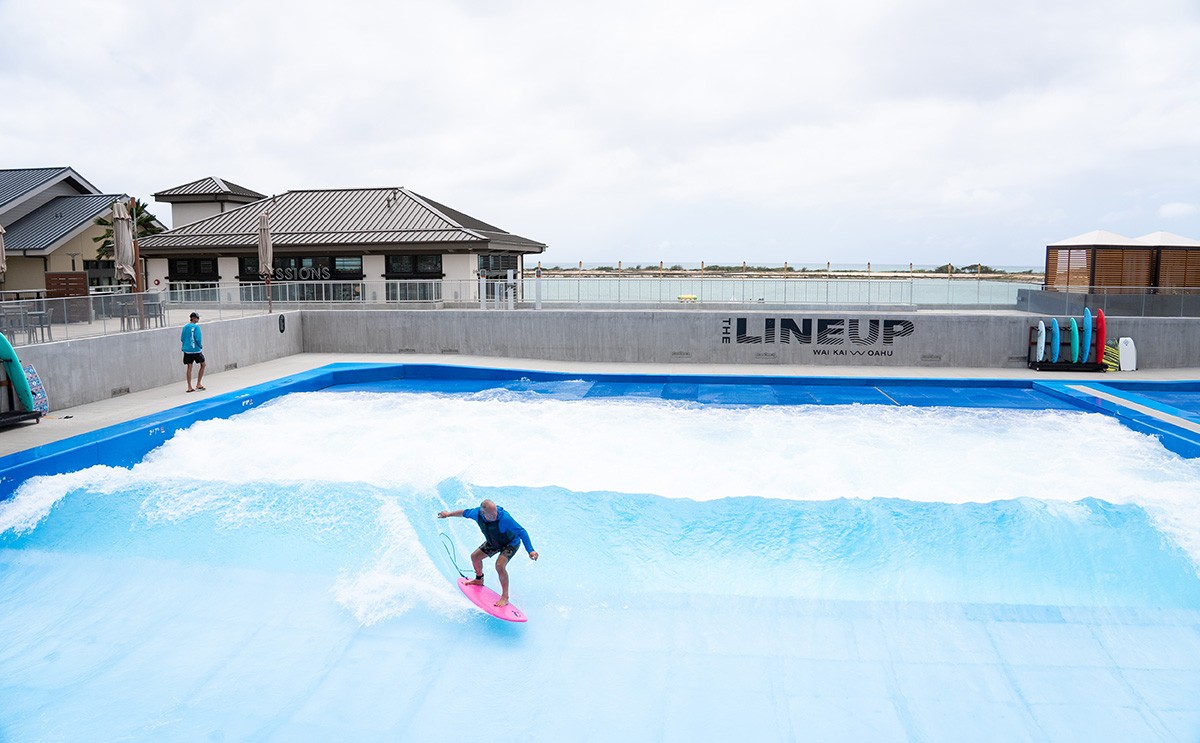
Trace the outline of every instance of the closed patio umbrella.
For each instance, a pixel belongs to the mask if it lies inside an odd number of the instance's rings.
[[[125,202],[119,201],[113,203],[113,218],[112,223],[113,231],[114,255],[116,268],[130,277],[137,286],[137,273],[132,220]]]
[[[134,235],[134,229],[129,207],[122,200],[113,203],[113,236],[115,265],[119,271],[129,276],[133,283],[136,304],[127,306],[130,312],[136,311],[135,315],[122,315],[122,324],[136,319],[138,328],[145,328],[145,321],[141,282],[139,277],[137,244]]]
[[[2,225],[0,225],[0,275],[6,274],[6,261],[4,245],[4,235],[5,231]]]
[[[266,291],[268,299],[268,312],[272,312],[271,299],[272,301],[270,283],[273,272],[273,245],[269,225],[269,213],[265,212],[259,216],[258,239],[258,248],[259,270],[260,274],[266,283]]]

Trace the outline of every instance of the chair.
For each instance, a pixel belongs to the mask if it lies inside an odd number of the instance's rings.
[[[119,318],[121,331],[134,330],[138,329],[137,316],[137,309],[131,299],[114,300],[114,307],[118,318]]]
[[[40,338],[41,342],[53,341],[52,325],[53,323],[53,308],[48,307],[43,304],[41,309],[27,314],[31,334],[36,329]]]
[[[52,308],[49,308],[44,300],[36,300],[29,303],[24,310],[25,329],[29,342],[44,342],[48,340],[53,340],[51,323],[52,319]]]
[[[157,327],[165,327],[166,323],[165,306],[165,301],[160,297],[149,299],[145,302],[145,311],[147,318],[153,321]]]
[[[29,328],[24,308],[19,305],[10,305],[2,315],[2,323],[0,329],[11,342],[15,342],[19,336],[24,335],[26,344],[31,342]]]

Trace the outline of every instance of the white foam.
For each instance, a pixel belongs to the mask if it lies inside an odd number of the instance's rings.
[[[36,527],[69,492],[87,487],[102,493],[111,493],[131,482],[129,470],[104,466],[94,466],[86,469],[60,475],[32,478],[21,485],[11,498],[0,502],[0,534],[11,532],[18,534],[27,533]]]
[[[109,490],[134,480],[164,483],[146,518],[177,519],[197,511],[219,509],[227,519],[249,518],[266,505],[255,501],[248,483],[362,482],[381,488],[428,492],[450,477],[483,486],[558,486],[577,491],[637,492],[700,500],[745,496],[800,500],[889,497],[928,502],[984,502],[1024,497],[1071,502],[1089,497],[1144,506],[1193,556],[1200,556],[1200,460],[1184,460],[1107,416],[1057,411],[1013,411],[865,406],[717,407],[649,400],[563,400],[504,392],[457,395],[318,392],[292,395],[232,418],[204,421],[181,432],[130,471],[101,468],[28,482],[12,501],[0,505],[0,529],[29,530],[68,490],[93,482]],[[386,576],[400,574],[385,568],[379,576],[348,578],[341,588],[364,599],[344,598],[367,618],[386,611],[379,596],[396,595]],[[336,513],[308,515],[336,520]]]
[[[395,499],[387,498],[380,505],[379,521],[385,527],[386,537],[373,564],[363,570],[341,575],[331,589],[336,601],[350,611],[361,624],[370,625],[402,614],[417,606],[426,606],[446,616],[464,617],[467,612],[460,597],[446,583],[423,549],[409,520]]]
[[[920,501],[981,502],[1026,496],[1072,501],[1091,495],[1121,502],[1145,498],[1147,489],[1177,491],[1195,487],[1200,468],[1163,450],[1154,439],[1135,433],[1106,416],[1052,411],[1009,411],[867,406],[723,408],[650,401],[519,398],[511,394],[466,396],[348,393],[297,394],[234,418],[203,422],[181,433],[135,468],[141,476],[239,482],[350,481],[429,488],[452,476],[480,485],[556,485],[580,491],[644,492],[701,500],[748,495],[788,499],[897,497]]]

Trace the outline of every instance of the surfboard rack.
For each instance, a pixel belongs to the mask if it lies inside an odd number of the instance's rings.
[[[0,387],[4,388],[4,393],[8,409],[0,412],[0,428],[9,427],[30,420],[38,421],[43,413],[39,411],[22,411],[15,409],[18,407],[13,388],[7,378],[2,378],[0,382]]]
[[[1101,362],[1077,362],[1073,363],[1068,360],[1061,360],[1055,363],[1046,359],[1037,361],[1037,344],[1038,328],[1030,325],[1029,332],[1027,362],[1029,368],[1038,371],[1106,372],[1106,366],[1103,362],[1103,339],[1099,339],[1099,346],[1093,343],[1092,347],[1101,349]],[[1060,359],[1069,359],[1069,353],[1062,353],[1063,350],[1070,351],[1070,340],[1064,337],[1060,342]]]
[[[31,412],[4,412],[0,413],[0,428],[9,427],[30,420],[38,421],[42,415],[39,411],[33,411]]]

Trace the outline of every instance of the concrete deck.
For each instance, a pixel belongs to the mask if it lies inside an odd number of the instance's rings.
[[[201,400],[203,396],[226,393],[338,362],[431,364],[586,373],[660,374],[711,374],[741,376],[779,376],[1010,379],[1023,378],[1045,381],[1143,381],[1200,380],[1200,369],[1158,369],[1110,374],[1037,372],[1026,369],[943,368],[886,368],[863,366],[831,367],[717,364],[672,364],[573,362],[491,357],[406,354],[345,354],[303,353],[223,372],[208,373],[204,378],[207,391],[188,394],[182,376],[176,384],[155,388],[75,407],[52,411],[38,423],[27,423],[0,430],[0,457]]]

